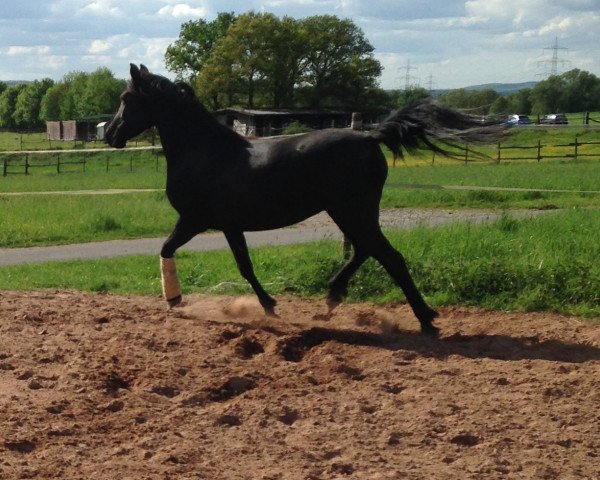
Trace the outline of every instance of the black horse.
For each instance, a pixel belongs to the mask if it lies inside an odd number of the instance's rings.
[[[348,129],[330,129],[292,136],[249,140],[220,124],[200,103],[190,86],[150,73],[146,67],[131,64],[131,80],[121,99],[121,106],[107,129],[106,138],[111,147],[123,148],[128,140],[153,126],[157,127],[167,161],[166,193],[179,218],[173,231],[163,245],[160,253],[164,297],[172,307],[182,300],[175,267],[175,251],[199,233],[209,229],[221,230],[229,243],[241,274],[251,285],[266,313],[273,315],[276,302],[263,288],[255,276],[243,232],[278,228],[296,223],[321,211],[326,211],[353,245],[353,256],[329,282],[328,303],[330,310],[342,300],[351,277],[369,256],[374,257],[402,289],[425,334],[437,336],[438,330],[431,322],[438,314],[427,305],[414,284],[401,254],[393,248],[382,233],[379,223],[379,204],[387,174],[387,162],[378,144],[383,143],[396,154],[402,154],[402,149],[427,148],[447,155],[447,149],[438,145],[453,145],[455,141],[482,140],[496,132],[487,128],[479,121],[427,101],[396,112],[371,132],[359,132]]]

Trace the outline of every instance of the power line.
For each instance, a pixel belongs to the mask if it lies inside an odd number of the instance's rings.
[[[433,76],[431,73],[427,78],[427,89],[431,95],[433,88],[436,84],[437,83],[433,80]]]
[[[417,79],[417,77],[411,75],[411,70],[414,70],[418,67],[414,67],[410,65],[410,59],[407,59],[407,64],[399,68],[399,70],[404,70],[405,72],[404,78],[405,82],[405,90],[408,90],[414,82],[411,81]]]
[[[547,70],[545,75],[548,76],[558,75],[558,68],[559,64],[563,66],[571,62],[559,58],[559,51],[562,50],[568,51],[568,48],[561,46],[559,46],[557,37],[556,37],[553,45],[549,47],[546,47],[542,50],[552,50],[552,54],[550,60],[543,60],[538,62],[538,66],[542,65],[545,67],[550,66],[549,74]]]

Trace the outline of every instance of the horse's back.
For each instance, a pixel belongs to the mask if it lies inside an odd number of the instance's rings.
[[[355,177],[363,183],[383,184],[387,174],[387,163],[377,142],[363,133],[348,129],[326,129],[288,137],[259,140],[252,143],[250,162],[254,168],[275,171],[296,176],[308,176],[307,180],[317,181],[320,179],[329,181],[334,180],[338,182]]]
[[[365,202],[378,204],[387,174],[387,162],[377,142],[363,133],[347,129],[327,129],[291,137],[253,141],[253,151],[251,157],[250,187],[257,187],[272,198],[282,199],[288,209],[290,203],[310,204],[312,211],[318,205],[323,210],[333,203]]]

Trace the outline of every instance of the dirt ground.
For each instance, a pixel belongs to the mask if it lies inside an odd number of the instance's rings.
[[[437,323],[443,331],[440,340],[419,337],[416,322],[407,306],[342,305],[327,319],[325,301],[279,298],[279,319],[265,319],[253,298],[189,296],[184,306],[168,312],[160,298],[119,296],[61,291],[44,291],[32,293],[0,292],[0,479],[136,479],[497,479],[600,479],[600,324],[552,314],[499,313],[462,308],[444,308]]]

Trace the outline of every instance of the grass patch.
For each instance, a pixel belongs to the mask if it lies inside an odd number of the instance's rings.
[[[437,228],[424,228],[406,232],[389,232],[389,239],[406,257],[417,284],[433,305],[462,304],[495,309],[528,311],[547,310],[590,317],[600,317],[600,265],[595,259],[600,258],[600,211],[575,210],[520,221],[505,216],[491,224],[480,226],[461,224]],[[0,289],[68,288],[91,291],[107,291],[124,294],[132,293],[159,295],[160,282],[157,256],[138,256],[96,261],[59,262],[42,265],[25,265],[0,268]],[[334,242],[321,242],[313,244],[255,249],[251,252],[257,275],[272,294],[292,293],[301,296],[325,296],[328,278],[342,265],[339,243]],[[227,251],[196,253],[181,251],[178,255],[178,268],[184,293],[198,292],[235,294],[252,292],[238,272],[231,254]],[[369,260],[359,271],[351,283],[349,301],[403,301],[403,296],[376,262]]]
[[[83,165],[78,163],[62,165],[60,174],[55,167],[56,159],[56,154],[48,157],[31,157],[29,175],[24,175],[24,157],[10,157],[9,172],[17,172],[21,174],[10,174],[5,177],[0,177],[0,192],[27,192],[89,190],[107,189],[164,188],[165,183],[166,161],[163,156],[158,156],[148,151],[129,151],[125,150],[103,153],[63,155],[61,161],[79,162],[85,160],[85,172]],[[0,163],[4,160],[0,151]]]
[[[120,195],[68,196],[0,196],[0,209],[2,209],[2,227],[0,231],[0,245],[6,247],[33,246],[130,238],[162,236],[171,231],[175,223],[177,216],[162,192]]]
[[[593,190],[598,188],[596,180],[600,164],[597,160],[576,163],[556,162],[544,164],[509,164],[447,165],[404,167],[390,169],[381,204],[383,208],[472,208],[500,209],[527,208],[547,209],[600,206],[600,194],[530,191],[444,190],[439,185],[463,185],[532,188],[563,190]],[[0,192],[0,207],[2,211],[2,228],[0,232],[0,247],[10,247],[61,244],[115,239],[168,235],[174,226],[177,216],[162,192],[100,196],[3,196]],[[63,175],[0,178],[0,190],[17,191],[30,188],[36,191],[117,188],[161,188],[165,181],[164,173],[147,170],[139,173],[120,173],[114,172],[91,174],[84,173]]]
[[[600,191],[597,180],[600,162],[596,160],[583,160],[578,162],[568,161],[557,161],[537,163],[487,163],[464,165],[460,164],[405,166],[390,169],[382,200],[382,206],[390,208],[417,207],[442,208],[533,208],[545,209],[600,206],[600,193],[585,193]],[[445,185],[531,189],[531,191],[449,190],[441,187]],[[534,191],[537,189],[555,191]]]

